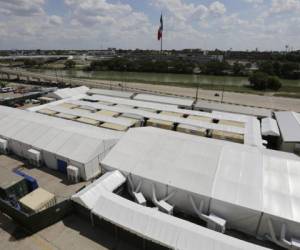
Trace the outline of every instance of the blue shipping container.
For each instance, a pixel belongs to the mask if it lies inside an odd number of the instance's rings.
[[[26,181],[28,186],[29,192],[31,192],[38,188],[39,187],[36,179],[26,174],[19,170],[14,170],[14,172],[18,175],[23,177]]]

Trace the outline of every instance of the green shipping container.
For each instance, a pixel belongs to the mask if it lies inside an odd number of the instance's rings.
[[[0,198],[5,199],[12,195],[19,199],[28,194],[28,188],[26,180],[22,177],[17,175],[14,173],[3,168],[0,168]]]

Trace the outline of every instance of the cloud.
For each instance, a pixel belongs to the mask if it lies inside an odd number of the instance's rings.
[[[45,3],[44,0],[0,0],[0,14],[8,15],[21,16],[26,16],[39,15],[44,13],[44,11],[42,7]]]
[[[165,28],[164,33],[164,47],[169,49],[190,48],[250,49],[261,48],[270,50],[283,48],[286,43],[294,47],[300,43],[299,32],[300,20],[296,12],[300,10],[300,0],[240,0],[238,4],[225,4],[229,1],[221,0],[200,1],[196,0],[161,0],[141,1],[142,8],[136,9],[130,0],[62,0],[66,10],[63,14],[55,9],[47,10],[46,0],[0,0],[0,34],[1,38],[0,49],[9,48],[26,48],[91,49],[104,47],[159,49],[160,45],[156,37],[161,9],[163,11]]]
[[[215,1],[217,2],[213,2],[209,7],[210,12],[215,15],[222,15],[226,13],[226,8],[224,4],[219,2],[220,1]]]
[[[60,25],[64,22],[63,21],[62,17],[55,15],[53,15],[49,17],[49,23],[53,25]]]
[[[269,13],[272,14],[277,14],[289,12],[299,11],[300,9],[300,0],[272,0],[271,8],[270,9]]]

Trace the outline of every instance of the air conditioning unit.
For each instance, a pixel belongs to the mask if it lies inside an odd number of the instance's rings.
[[[139,205],[146,206],[146,200],[143,194],[140,192],[139,193],[133,192],[134,198],[135,200]]]
[[[34,165],[32,166],[40,167],[41,163],[41,153],[38,151],[34,149],[29,149],[27,152],[27,156],[30,164]]]
[[[168,214],[172,215],[173,213],[174,206],[171,205],[163,200],[160,201],[159,200],[157,205],[160,211]]]
[[[78,183],[80,180],[79,169],[77,167],[69,165],[67,168],[67,172],[68,180],[72,182],[73,183]]]
[[[0,138],[0,153],[3,154],[7,154],[8,152],[8,147],[7,149],[8,144],[7,140],[3,139]]]
[[[208,220],[207,227],[212,230],[222,233],[225,233],[226,227],[226,220],[223,219],[213,214],[211,214],[208,216]]]

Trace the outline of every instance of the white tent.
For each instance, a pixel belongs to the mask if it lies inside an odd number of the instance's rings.
[[[104,192],[112,192],[118,188],[123,184],[126,182],[126,178],[118,171],[111,171],[113,172],[108,172],[106,173],[98,179],[86,187],[79,192],[72,196],[72,200],[80,205],[85,207],[90,210],[93,209]]]
[[[91,178],[100,173],[99,163],[123,134],[112,131],[73,122],[26,111],[0,106],[0,138],[8,140],[8,149],[20,157],[28,158],[28,150],[32,148],[37,150],[41,153],[41,157],[46,166],[53,169],[57,169],[60,161],[62,161],[68,165],[72,165],[79,168],[81,178],[86,180]]]
[[[267,223],[269,218],[275,221],[284,221],[288,227],[288,237],[295,237],[300,238],[300,190],[299,186],[300,180],[300,159],[296,155],[222,141],[210,139],[147,127],[132,129],[126,134],[105,158],[100,165],[108,171],[117,169],[127,176],[131,175],[135,186],[142,182],[141,191],[147,199],[152,199],[152,190],[155,189],[158,197],[162,198],[175,191],[175,194],[168,202],[183,212],[194,215],[196,214],[189,199],[193,198],[197,204],[204,202],[203,213],[213,213],[225,219],[229,227],[252,235],[264,237],[266,233],[270,233]],[[274,223],[276,234],[280,234],[280,223]]]
[[[136,100],[144,101],[149,102],[160,103],[164,104],[175,105],[179,107],[189,107],[191,108],[194,102],[194,99],[183,98],[168,96],[157,95],[147,94],[138,94],[133,98]]]
[[[133,97],[135,93],[133,92],[122,91],[114,90],[102,89],[98,89],[92,88],[94,89],[90,89],[87,93],[89,95],[94,95],[94,94],[98,95],[102,95],[116,97],[125,98],[129,98]]]
[[[143,238],[172,249],[185,250],[196,250],[200,249],[211,250],[219,250],[262,249],[266,249],[210,230],[192,223],[180,219],[169,215],[164,214],[154,209],[145,207],[123,198],[113,193],[112,192],[125,183],[126,179],[119,171],[114,171],[107,173],[97,180],[76,194],[72,196],[72,200],[91,211],[94,215]]]
[[[67,88],[59,89],[54,92],[48,94],[47,96],[59,100],[68,98],[83,94],[86,94],[89,89],[89,88],[85,86],[81,86],[79,87],[71,88]]]

